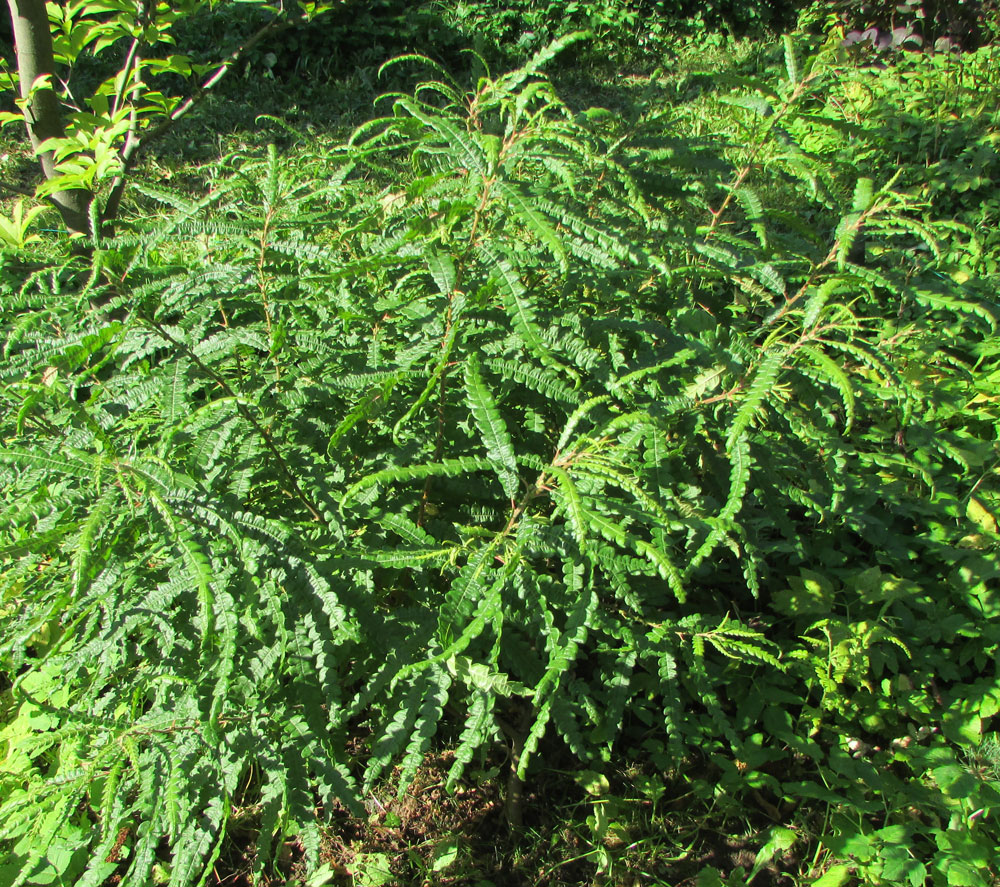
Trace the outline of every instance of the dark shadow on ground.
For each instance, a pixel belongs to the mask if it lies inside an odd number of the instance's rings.
[[[393,91],[411,91],[418,82],[439,76],[431,66],[413,62],[396,65],[380,77],[379,68],[389,59],[410,53],[427,56],[463,84],[476,74],[477,61],[468,51],[472,43],[457,30],[448,26],[432,3],[408,3],[403,0],[384,0],[369,3],[349,2],[309,23],[290,26],[254,47],[199,106],[151,151],[164,164],[205,162],[218,156],[222,146],[244,145],[249,148],[291,141],[295,132],[321,139],[343,137],[357,124],[375,115],[372,104],[379,95]],[[267,20],[259,12],[243,4],[232,4],[184,23],[177,31],[177,42],[196,59],[207,62],[232,52]]]
[[[219,143],[233,137],[252,146],[288,138],[282,127],[265,120],[275,116],[293,129],[315,136],[339,137],[374,114],[372,104],[379,95],[395,91],[410,92],[419,81],[441,76],[464,89],[472,89],[480,75],[495,76],[518,67],[547,42],[537,35],[531,42],[514,41],[502,47],[476,28],[477,19],[445,14],[444,5],[426,0],[349,1],[311,23],[295,26],[256,46],[191,117],[180,125],[153,152],[167,162],[177,159],[195,163],[218,157]],[[637,33],[635,47],[611,52],[616,42],[607,36],[572,45],[544,69],[573,111],[597,105],[619,113],[630,113],[640,105],[644,93],[672,84],[671,101],[691,101],[709,89],[721,88],[717,79],[692,70],[678,83],[670,76],[679,61]],[[245,4],[231,4],[177,25],[177,43],[196,60],[207,62],[232,52],[266,20],[261,12]],[[379,68],[391,58],[410,53],[425,55],[441,66],[443,73],[415,63],[394,66],[380,77]],[[732,72],[752,77],[771,59],[759,54],[735,67]],[[548,26],[552,34],[568,25],[564,22]]]

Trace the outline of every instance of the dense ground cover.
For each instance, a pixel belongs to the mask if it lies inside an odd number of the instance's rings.
[[[843,50],[836,29],[740,43],[693,26],[693,42],[647,33],[641,51],[622,42],[628,7],[607,3],[604,40],[512,38],[497,17],[496,74],[460,53],[394,62],[382,75],[395,91],[368,110],[378,83],[381,43],[311,64],[350,68],[322,115],[288,100],[289,84],[316,67],[261,50],[213,108],[215,131],[185,125],[146,163],[115,234],[73,251],[42,215],[13,235],[2,257],[0,684],[0,884],[190,883],[251,877],[321,883],[894,884],[990,885],[1000,873],[997,617],[1000,400],[996,337],[1000,202],[996,189],[1000,58],[990,45],[966,54],[893,54],[869,68]],[[431,32],[460,48],[464,29],[490,34],[474,5],[409,18],[417,45]],[[276,146],[245,130],[236,95],[259,95]]]

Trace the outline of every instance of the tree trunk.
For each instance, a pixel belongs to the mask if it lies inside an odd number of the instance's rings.
[[[49,75],[50,79],[56,77],[52,42],[45,0],[8,0],[13,30],[21,95],[25,100],[30,96],[25,115],[28,134],[32,145],[38,155],[43,173],[47,181],[57,175],[52,151],[38,153],[38,147],[46,139],[64,137],[64,132],[59,97],[52,87],[31,90],[38,77]],[[67,228],[72,233],[90,234],[89,207],[94,195],[85,190],[68,190],[53,193],[50,198],[60,213]]]

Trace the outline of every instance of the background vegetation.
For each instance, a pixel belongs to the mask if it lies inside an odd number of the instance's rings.
[[[223,81],[134,165],[115,226],[70,238],[53,209],[25,194],[43,182],[16,120],[5,130],[0,238],[0,885],[405,884],[991,885],[999,878],[1000,445],[998,116],[1000,65],[990,4],[679,4],[660,2],[371,3],[340,5],[244,52]],[[258,32],[264,11],[232,3],[176,20],[168,31],[189,58],[164,74],[162,95],[186,95],[192,73]],[[111,80],[126,57],[113,49],[76,62],[77,102]],[[121,171],[111,138],[93,193],[107,196]],[[85,4],[103,23],[124,11]],[[80,133],[106,124],[72,117]]]

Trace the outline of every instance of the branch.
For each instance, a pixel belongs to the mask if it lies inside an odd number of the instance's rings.
[[[121,156],[130,156],[137,152],[139,140],[138,134],[140,122],[138,106],[142,88],[142,66],[145,50],[148,44],[142,36],[149,21],[150,9],[149,0],[143,0],[139,19],[140,33],[133,41],[123,71],[128,75],[122,77],[120,91],[116,94],[112,110],[112,117],[116,115],[128,90],[131,104],[129,123]],[[122,173],[113,180],[111,192],[101,214],[101,224],[117,216],[124,190],[126,166],[123,167]],[[131,89],[127,87],[131,80]]]
[[[128,71],[134,68],[137,76],[141,58],[137,60],[141,39],[137,37],[133,40],[121,71]],[[116,92],[114,99],[112,103],[110,116],[113,118],[117,113],[119,108],[124,100],[125,93],[128,80],[123,77],[120,90]]]
[[[142,136],[135,136],[131,128],[120,154],[122,169],[112,182],[111,190],[102,215],[102,221],[109,221],[117,215],[127,182],[127,175],[137,159],[140,151],[166,134],[176,122],[188,114],[228,72],[236,64],[244,57],[246,53],[271,34],[290,25],[285,17],[275,17],[263,26],[244,44],[219,65],[209,78],[205,81],[165,119]]]
[[[140,0],[137,21],[139,28],[139,33],[133,40],[121,72],[133,72],[132,78],[127,78],[123,76],[120,87],[116,93],[111,109],[111,118],[115,116],[125,98],[128,80],[133,78],[132,95],[132,100],[135,101],[138,89],[141,84],[140,78],[142,61],[144,57],[143,50],[149,45],[144,36],[145,32],[151,21],[152,10],[151,6],[152,0]]]
[[[141,319],[165,340],[180,350],[207,376],[215,381],[227,396],[231,398],[237,410],[244,420],[248,422],[258,434],[273,457],[278,468],[285,476],[289,485],[288,492],[300,501],[306,508],[313,520],[322,524],[327,524],[318,507],[302,489],[293,471],[275,443],[268,429],[255,417],[228,383],[223,376],[204,363],[190,347],[173,336],[164,328],[163,324],[151,318],[140,315]]]

